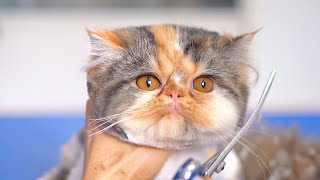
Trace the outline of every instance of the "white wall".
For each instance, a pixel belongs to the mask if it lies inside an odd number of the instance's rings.
[[[236,13],[225,11],[218,11],[214,9],[155,10],[141,9],[132,10],[126,9],[121,9],[89,10],[84,9],[75,11],[53,11],[47,10],[39,11],[4,11],[0,12],[0,28],[1,26],[0,38],[0,113],[21,112],[55,112],[82,111],[87,97],[86,88],[85,73],[79,70],[85,65],[89,50],[89,45],[87,36],[85,30],[85,26],[93,27],[110,28],[132,25],[152,24],[161,23],[174,23],[195,25],[205,27],[211,29],[237,31],[241,25]]]
[[[164,23],[175,23],[201,26],[211,30],[238,32],[250,31],[263,26],[263,30],[257,35],[252,49],[259,68],[261,77],[260,81],[253,90],[252,106],[258,97],[269,73],[273,69],[278,69],[278,75],[266,105],[265,109],[274,110],[300,109],[305,110],[320,109],[320,87],[319,83],[320,71],[320,57],[319,53],[320,33],[320,1],[284,0],[285,1],[267,0],[256,1],[244,0],[243,11],[231,12],[213,9],[157,10],[140,9],[136,10],[120,9],[81,10],[47,11],[0,11],[0,113],[21,112],[44,112],[83,111],[84,103],[87,98],[84,73],[79,70],[85,64],[89,48],[84,26],[111,28],[126,25],[134,25]]]
[[[278,73],[275,83],[267,102],[267,108],[274,110],[284,110],[282,109],[314,111],[320,110],[320,18],[320,1],[316,0],[305,1],[301,0],[281,0],[283,1],[271,0],[254,1],[247,0],[247,15],[250,26],[263,27],[263,30],[257,35],[257,42],[254,54],[258,62],[261,73],[261,81],[265,82],[269,72],[273,69],[277,69]],[[261,82],[257,87],[262,87]]]

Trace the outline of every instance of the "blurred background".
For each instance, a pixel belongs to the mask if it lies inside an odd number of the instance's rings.
[[[243,33],[263,27],[254,40],[251,50],[254,64],[260,72],[260,78],[258,83],[252,85],[252,94],[250,104],[252,110],[260,95],[269,74],[273,69],[277,69],[278,75],[263,110],[263,120],[267,123],[285,128],[295,126],[299,128],[304,136],[318,138],[320,133],[320,52],[320,10],[320,1],[316,0],[305,1],[301,0],[194,0],[0,0],[0,163],[0,179],[34,179],[58,163],[59,149],[62,144],[83,125],[85,103],[87,98],[85,74],[81,69],[86,63],[89,52],[89,41],[84,27],[109,28],[165,23],[173,23],[196,26],[221,32],[225,31],[235,34]]]

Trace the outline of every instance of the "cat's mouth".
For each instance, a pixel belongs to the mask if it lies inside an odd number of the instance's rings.
[[[163,118],[158,119],[161,120],[166,117],[168,116],[170,117],[172,122],[173,122],[177,119],[184,119],[184,121],[191,121],[190,117],[189,119],[190,113],[187,109],[186,109],[184,104],[177,102],[169,105],[163,110],[162,114]]]
[[[183,113],[180,103],[172,103],[170,107],[169,105],[169,109],[168,107],[169,110],[169,113],[176,114],[182,114]]]

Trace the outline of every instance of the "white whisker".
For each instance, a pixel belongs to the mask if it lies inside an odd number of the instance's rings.
[[[110,122],[111,121],[116,120],[116,118],[112,118],[114,119],[110,119],[101,123],[101,124],[91,129],[91,131],[92,131]]]
[[[129,120],[131,119],[123,119],[121,120],[120,120],[102,129],[89,135],[89,137],[92,137],[102,132],[106,131],[112,127],[122,122],[124,122]]]
[[[253,146],[253,149],[258,151],[263,156],[264,160],[269,161],[269,158],[267,156],[259,147],[252,143],[244,137],[240,137],[240,139],[244,141],[249,145]],[[257,131],[253,130],[249,130],[249,129],[246,131],[251,131],[255,132],[259,133],[258,132],[263,134],[268,135],[271,137],[273,137],[273,136],[264,132]],[[232,130],[228,133],[233,133],[233,136],[237,135],[235,134],[237,133],[232,131]],[[228,132],[227,129],[224,128],[225,131]],[[267,166],[267,168],[270,174],[270,170],[268,168]],[[227,124],[230,125],[232,124]]]
[[[125,113],[125,112],[122,113],[120,113],[107,116],[95,119],[90,119],[88,120],[93,121],[88,124],[88,126],[89,126],[96,122],[103,121],[118,117],[119,116]]]
[[[265,179],[267,179],[266,176],[266,174],[264,170],[263,169],[263,168],[260,163],[261,162],[263,166],[267,169],[269,173],[271,173],[270,170],[265,162],[256,154],[252,148],[243,142],[239,138],[238,142],[252,154],[262,171],[264,175]],[[224,129],[223,128],[219,128],[219,130],[223,133],[227,134],[229,137],[233,138],[234,136],[232,135]]]

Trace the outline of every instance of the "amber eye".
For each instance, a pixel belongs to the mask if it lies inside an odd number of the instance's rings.
[[[160,87],[160,83],[158,79],[154,76],[150,75],[143,75],[138,78],[136,84],[137,82],[137,85],[140,89],[148,91],[152,91]]]
[[[213,89],[213,82],[211,78],[205,76],[201,76],[197,78],[193,81],[193,88],[198,91],[201,92],[207,93],[212,91]]]

